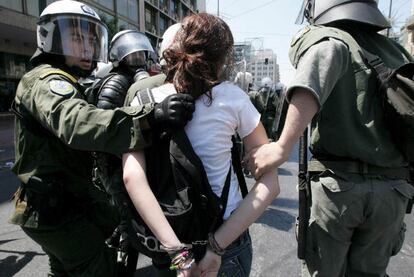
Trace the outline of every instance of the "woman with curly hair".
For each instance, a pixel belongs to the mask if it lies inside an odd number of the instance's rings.
[[[177,33],[171,46],[163,52],[167,71],[167,83],[157,89],[174,93],[188,93],[196,99],[196,109],[190,122],[186,125],[185,130],[195,152],[202,161],[210,184],[214,193],[220,197],[231,162],[232,136],[237,132],[243,140],[246,151],[267,143],[268,139],[260,120],[260,115],[251,103],[248,96],[239,88],[230,82],[227,82],[233,57],[233,37],[227,24],[218,17],[205,13],[200,13],[186,17]],[[258,179],[248,195],[243,200],[238,189],[238,182],[235,174],[231,174],[230,187],[226,209],[223,218],[224,222],[214,233],[209,235],[209,246],[203,259],[196,264],[182,267],[178,274],[185,276],[213,276],[225,274],[225,276],[248,276],[251,269],[252,249],[248,227],[256,220],[280,192],[276,168]],[[182,245],[164,216],[148,184],[145,174],[145,161],[144,152],[124,154],[124,179],[126,187],[135,206],[140,215],[166,249],[179,249]]]

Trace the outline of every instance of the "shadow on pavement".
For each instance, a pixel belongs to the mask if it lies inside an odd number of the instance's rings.
[[[12,255],[8,256],[5,258],[0,260],[0,268],[1,276],[13,276],[23,268],[29,263],[30,263],[35,256],[42,256],[46,254],[35,252],[30,251],[26,252],[22,252],[12,251],[0,250],[0,252],[11,253],[15,254],[16,253],[20,255]]]
[[[293,228],[295,224],[295,216],[294,216],[289,213],[288,212],[276,209],[275,206],[269,206],[269,207],[256,222],[256,223],[260,223],[279,230],[287,232]]]
[[[285,198],[277,198],[277,199],[273,201],[272,205],[274,206],[287,208],[292,209],[297,209],[298,207],[298,201],[297,199]]]
[[[3,244],[17,240],[19,239],[8,239],[6,240],[0,240],[0,245]]]
[[[292,172],[283,168],[278,168],[278,174],[281,175],[289,175],[289,176],[293,175]]]

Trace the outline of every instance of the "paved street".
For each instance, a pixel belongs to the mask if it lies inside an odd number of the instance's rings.
[[[254,258],[251,276],[287,277],[294,276],[299,276],[299,262],[296,258],[296,244],[294,236],[294,224],[297,211],[297,193],[295,188],[297,169],[297,158],[294,154],[289,162],[285,163],[279,170],[282,193],[251,228],[254,248]],[[7,218],[13,208],[9,200],[18,185],[17,180],[7,167],[7,163],[12,161],[6,154],[12,146],[10,129],[5,132],[4,124],[0,130],[0,277],[17,276],[27,277],[32,276],[45,276],[48,267],[47,257],[38,246],[31,241],[18,227],[8,224]],[[414,277],[414,221],[412,215],[407,215],[406,220],[408,229],[405,243],[401,252],[391,260],[388,274],[393,277]],[[136,276],[154,276],[148,259],[140,258]],[[253,183],[252,179],[248,179],[249,185]]]

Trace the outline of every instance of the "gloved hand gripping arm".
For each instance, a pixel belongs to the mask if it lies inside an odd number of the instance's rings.
[[[192,115],[195,109],[195,102],[193,97],[187,94],[177,93],[179,94],[174,94],[167,97],[160,103],[156,104],[152,113],[149,114],[147,118],[153,132],[161,133],[167,133],[175,129],[183,127],[192,119]]]

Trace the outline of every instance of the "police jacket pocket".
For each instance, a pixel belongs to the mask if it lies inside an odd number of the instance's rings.
[[[331,192],[343,192],[351,190],[355,185],[355,183],[350,181],[344,176],[334,173],[330,170],[326,170],[317,176],[315,181],[319,182],[321,184],[327,189]]]
[[[56,181],[46,180],[33,176],[32,176],[27,184],[23,185],[27,196],[27,201],[28,213],[35,213],[39,225],[56,225],[62,223],[66,216],[71,212],[72,208],[69,196],[65,192],[61,183]]]
[[[392,188],[404,197],[408,199],[412,199],[414,195],[414,187],[410,184],[404,181],[400,182],[402,183],[398,183],[392,184]]]

